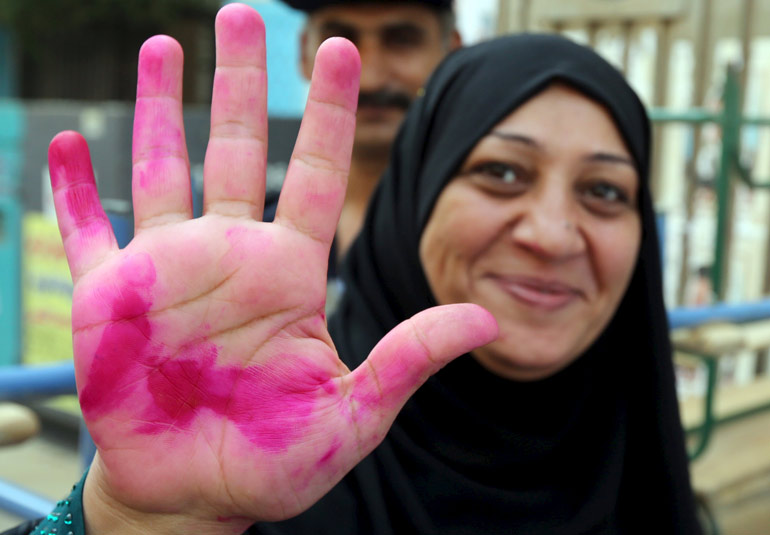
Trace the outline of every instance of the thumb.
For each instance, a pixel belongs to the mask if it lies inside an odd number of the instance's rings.
[[[472,304],[455,304],[430,308],[401,323],[388,333],[375,347],[366,360],[346,378],[352,382],[351,402],[355,404],[358,426],[373,426],[374,435],[383,437],[400,409],[411,395],[432,375],[453,359],[497,339],[498,328],[494,317],[482,307]]]

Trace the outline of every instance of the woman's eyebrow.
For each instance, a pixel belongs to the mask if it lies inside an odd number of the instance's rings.
[[[586,161],[593,162],[620,164],[631,166],[636,171],[636,166],[633,160],[625,156],[613,153],[597,152],[586,157]],[[540,148],[540,144],[534,139],[528,136],[511,132],[496,130],[490,133],[491,136],[508,141],[512,141],[524,144],[536,148]]]
[[[490,135],[507,141],[514,141],[518,142],[523,143],[530,146],[537,147],[539,146],[537,142],[533,139],[527,136],[510,132],[496,130],[492,131]]]
[[[630,158],[616,154],[608,153],[603,153],[599,152],[591,155],[586,158],[587,161],[594,162],[611,163],[628,165],[632,167],[636,170],[636,166],[634,162]]]

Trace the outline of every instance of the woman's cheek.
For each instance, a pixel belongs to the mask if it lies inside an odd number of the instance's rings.
[[[640,243],[640,232],[638,220],[619,227],[611,229],[607,232],[597,235],[593,241],[597,250],[598,264],[600,268],[600,278],[605,288],[610,288],[612,294],[622,295],[627,287],[632,275],[638,258]]]

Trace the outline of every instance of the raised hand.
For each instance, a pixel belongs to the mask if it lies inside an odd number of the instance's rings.
[[[360,63],[354,46],[342,39],[330,39],[319,49],[307,106],[273,224],[261,223],[265,179],[267,131],[264,27],[258,14],[244,5],[230,4],[216,17],[217,61],[211,115],[211,132],[204,168],[204,216],[193,220],[181,100],[182,50],[171,38],[160,36],[147,40],[140,53],[133,149],[133,192],[136,238],[120,251],[98,198],[87,146],[76,132],[62,132],[51,143],[49,158],[56,210],[75,286],[72,318],[78,388],[83,414],[99,450],[86,485],[85,504],[90,533],[130,526],[144,532],[174,531],[194,525],[197,532],[240,532],[254,520],[276,520],[295,515],[311,505],[381,441],[401,406],[424,380],[451,359],[496,337],[496,324],[487,312],[473,305],[456,305],[427,310],[393,330],[373,351],[366,363],[351,373],[337,357],[324,317],[327,260],[345,191],[354,127]]]

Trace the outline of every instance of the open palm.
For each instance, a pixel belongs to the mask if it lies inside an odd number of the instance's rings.
[[[212,104],[210,139],[204,167],[204,216],[193,220],[181,101],[182,50],[173,39],[160,36],[147,40],[140,53],[133,149],[133,192],[136,238],[120,251],[99,202],[85,140],[73,131],[60,134],[51,143],[49,158],[57,214],[74,282],[73,330],[78,388],[83,413],[99,451],[91,473],[104,495],[128,508],[153,514],[185,514],[240,530],[254,520],[277,520],[297,514],[312,504],[381,441],[403,403],[428,376],[456,356],[493,339],[497,328],[488,313],[472,305],[456,305],[428,310],[393,330],[373,351],[365,363],[351,373],[337,357],[324,317],[327,260],[345,191],[355,120],[360,61],[353,45],[342,39],[330,39],[319,50],[305,114],[273,224],[261,222],[265,177],[267,132],[264,27],[257,13],[244,5],[223,7],[217,18],[217,63]]]

